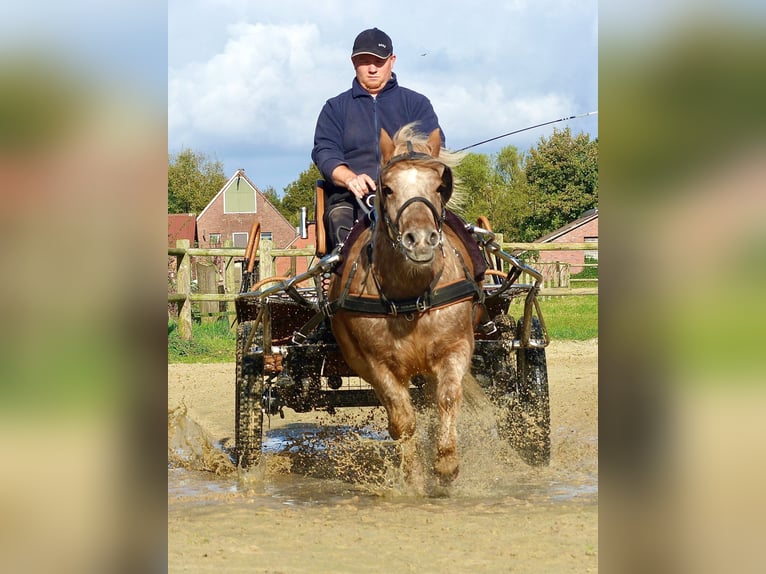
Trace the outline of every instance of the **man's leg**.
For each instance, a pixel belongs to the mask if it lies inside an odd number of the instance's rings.
[[[352,205],[346,202],[339,202],[332,205],[326,210],[325,217],[325,222],[327,249],[328,253],[336,246],[345,240],[348,234],[353,226],[355,219],[354,209]]]

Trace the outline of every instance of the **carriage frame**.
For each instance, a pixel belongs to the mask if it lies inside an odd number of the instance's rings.
[[[284,407],[299,412],[323,410],[333,413],[343,407],[372,407],[381,405],[373,389],[356,375],[344,360],[330,327],[330,304],[327,288],[334,269],[341,262],[340,247],[318,259],[307,272],[287,279],[267,279],[251,286],[253,262],[257,254],[258,228],[250,237],[241,292],[235,299],[237,318],[235,413],[235,455],[237,464],[245,468],[258,464],[262,453],[264,418],[284,414]],[[531,465],[547,465],[550,459],[550,407],[545,349],[550,341],[538,300],[543,277],[541,273],[502,249],[485,217],[479,219],[483,227],[466,223],[466,228],[480,247],[487,266],[486,278],[481,286],[486,320],[475,328],[471,373],[501,414],[498,427],[523,459]],[[423,404],[424,383],[416,375],[410,382],[410,393],[416,405]],[[523,314],[517,319],[508,314],[511,301],[523,297]],[[526,284],[519,281],[523,278],[532,280]]]

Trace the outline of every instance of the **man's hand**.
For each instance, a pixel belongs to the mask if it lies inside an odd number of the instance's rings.
[[[357,198],[361,199],[367,194],[376,190],[376,183],[368,174],[356,174],[344,165],[339,165],[332,174],[335,185],[341,185],[345,187],[354,194]]]
[[[361,199],[370,192],[374,192],[376,188],[376,183],[368,174],[361,174],[350,178],[347,182],[346,186],[357,198]]]

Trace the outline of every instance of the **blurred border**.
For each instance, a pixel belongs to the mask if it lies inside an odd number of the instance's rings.
[[[0,504],[4,522],[0,530],[0,570],[7,572],[149,572],[166,570],[166,325],[165,262],[157,248],[165,243],[167,144],[167,6],[150,2],[117,3],[76,0],[72,2],[34,2],[4,6],[0,30],[0,219],[5,239],[1,293],[4,317],[0,346]]]
[[[600,278],[600,567],[609,572],[753,572],[765,569],[758,541],[763,539],[763,521],[752,509],[763,508],[764,456],[762,411],[766,401],[765,379],[763,278],[766,273],[766,119],[763,106],[766,96],[766,9],[761,2],[672,1],[643,3],[605,2],[600,5],[600,204],[602,274]]]
[[[166,533],[166,314],[165,264],[155,248],[165,241],[167,142],[167,5],[141,1],[129,5],[78,0],[5,6],[0,31],[0,184],[4,203],[0,217],[7,239],[2,287],[4,318],[0,346],[0,451],[4,463],[0,472],[0,569],[8,572],[165,571]],[[762,572],[763,520],[756,511],[763,505],[764,320],[763,297],[765,142],[764,8],[761,2],[673,2],[634,4],[603,2],[600,7],[600,67],[601,241],[600,380],[601,568],[608,572]]]

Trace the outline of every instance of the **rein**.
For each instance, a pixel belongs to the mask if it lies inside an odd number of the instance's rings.
[[[437,209],[426,197],[413,197],[406,201],[397,211],[394,222],[390,217],[384,207],[385,196],[382,192],[382,177],[385,172],[397,163],[404,161],[410,161],[425,160],[433,162],[434,158],[428,154],[414,151],[411,141],[406,141],[407,152],[392,157],[381,169],[378,178],[377,185],[380,195],[381,210],[383,213],[382,218],[386,226],[387,234],[396,248],[402,249],[402,234],[399,228],[399,223],[405,209],[415,203],[422,203],[426,205],[433,215],[439,235],[439,243],[443,246],[442,226],[446,217],[446,202],[442,199],[441,214]]]
[[[470,299],[483,303],[484,292],[475,279],[459,251],[452,247],[462,266],[464,277],[442,286],[438,286],[443,271],[439,271],[424,292],[418,296],[396,300],[390,299],[384,294],[377,276],[372,271],[372,277],[378,293],[374,295],[363,296],[350,293],[351,286],[359,265],[359,260],[355,261],[346,278],[342,293],[338,299],[328,304],[325,311],[329,316],[339,309],[367,315],[398,316],[403,315],[409,320],[414,320],[415,314],[424,313],[431,309],[442,307]],[[404,202],[397,211],[393,222],[384,207],[385,196],[383,192],[382,175],[395,164],[405,161],[427,161],[432,164],[439,161],[429,154],[413,151],[412,141],[407,141],[407,151],[391,158],[382,168],[378,177],[378,189],[382,219],[386,226],[386,232],[395,249],[402,249],[402,234],[399,228],[399,224],[404,211],[415,203],[422,203],[432,212],[439,235],[439,246],[444,254],[443,225],[446,219],[446,202],[444,193],[440,191],[441,203],[441,211],[425,197],[413,197]],[[371,265],[372,257],[372,239],[377,218],[372,218],[373,231],[366,249],[359,254],[366,252]]]

